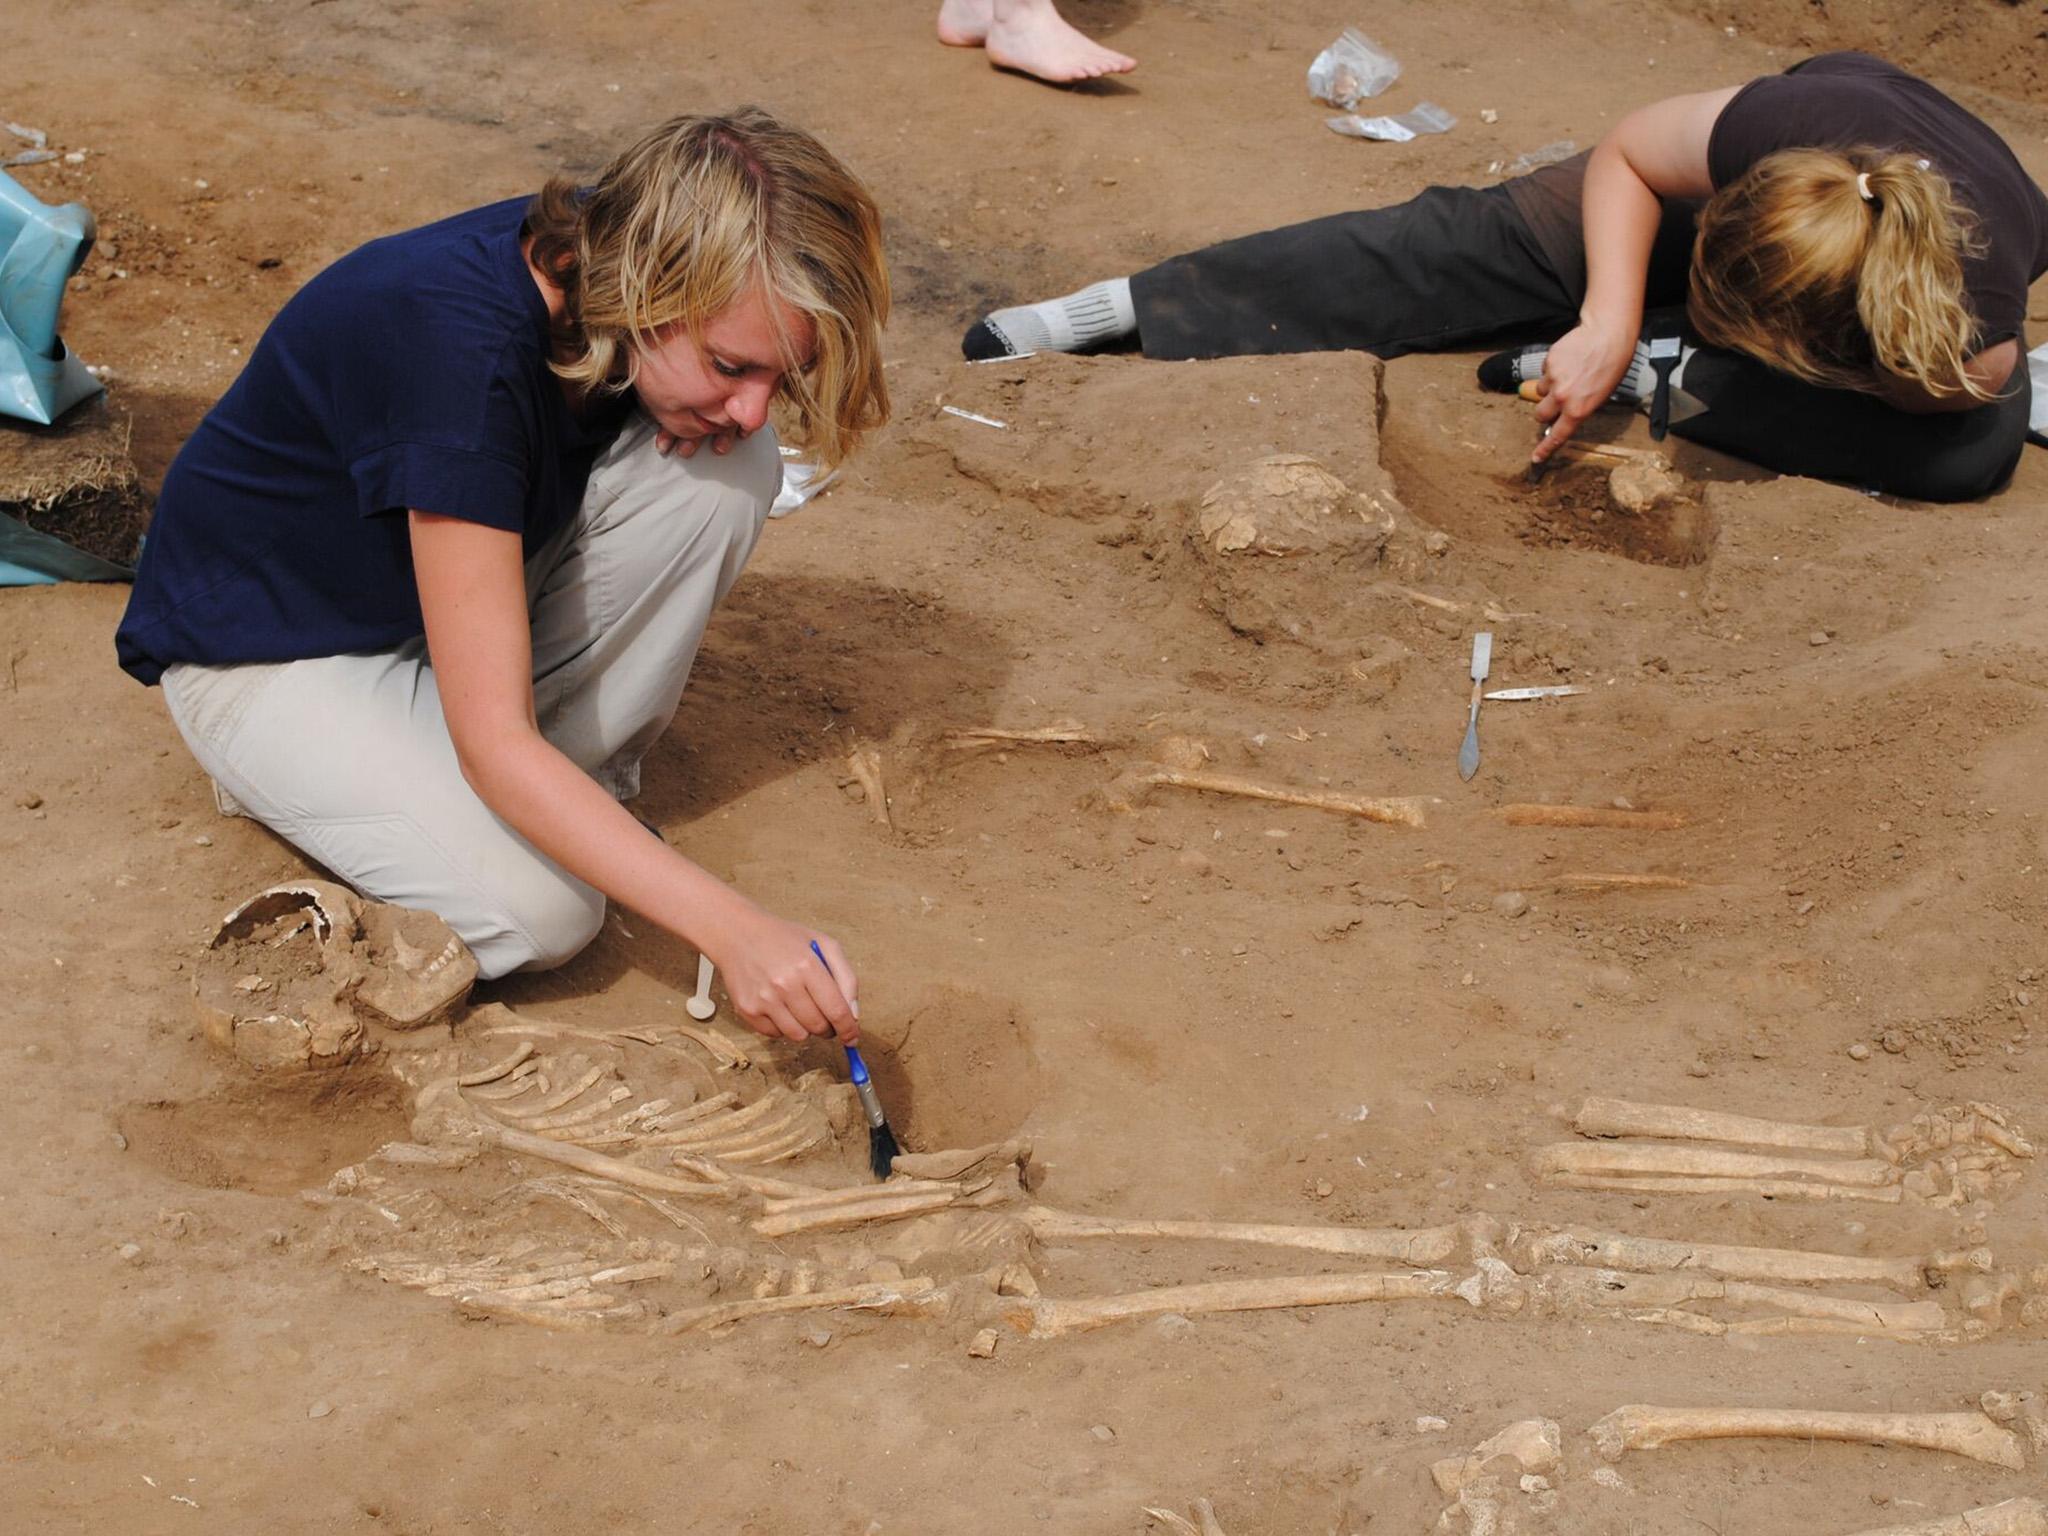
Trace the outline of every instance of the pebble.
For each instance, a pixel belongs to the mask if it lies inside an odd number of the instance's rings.
[[[1868,1061],[1872,1054],[1871,1048],[1867,1043],[1859,1041],[1849,1045],[1847,1053],[1851,1059],[1858,1061]]]
[[[977,1332],[967,1346],[967,1353],[971,1358],[985,1359],[990,1358],[995,1354],[998,1343],[998,1334],[994,1328],[984,1328]]]
[[[1879,1041],[1886,1053],[1895,1055],[1903,1054],[1907,1047],[1907,1040],[1903,1033],[1897,1030],[1886,1030]]]
[[[128,1148],[129,1144],[128,1140],[123,1133],[117,1131],[112,1134],[112,1142],[117,1151],[125,1152]]]
[[[33,791],[26,791],[17,798],[17,803],[22,809],[33,810],[37,809],[44,804],[43,796]]]
[[[1334,1185],[1326,1179],[1318,1179],[1314,1186],[1315,1196],[1320,1199],[1326,1199],[1334,1193]]]
[[[1696,1059],[1686,1067],[1687,1076],[1702,1079],[1711,1076],[1711,1066],[1703,1059]]]
[[[194,845],[203,848],[213,846],[213,841],[209,835],[202,834],[194,837],[193,841]]]
[[[1415,1418],[1414,1425],[1416,1433],[1433,1433],[1445,1431],[1449,1428],[1447,1419],[1432,1415],[1422,1415]]]
[[[307,1411],[308,1420],[323,1418],[331,1414],[333,1410],[332,1405],[325,1400],[316,1400]]]
[[[1088,1432],[1096,1441],[1107,1444],[1117,1440],[1116,1432],[1109,1426],[1105,1424],[1098,1424],[1091,1427]]]
[[[1826,630],[1815,630],[1808,637],[1809,644],[1814,647],[1821,647],[1830,643],[1832,637]]]
[[[140,1265],[143,1261],[143,1250],[139,1244],[128,1242],[119,1246],[116,1251],[117,1256],[124,1262],[131,1265]]]
[[[47,1053],[40,1044],[31,1043],[23,1047],[22,1054],[25,1059],[37,1061],[45,1059]]]
[[[801,1334],[802,1341],[814,1348],[822,1350],[832,1342],[833,1334],[831,1330],[819,1325],[813,1325],[803,1330]]]
[[[1524,893],[1514,890],[1500,892],[1493,900],[1493,910],[1499,915],[1505,918],[1516,918],[1527,912],[1529,905],[1528,899]]]
[[[1160,1315],[1150,1325],[1153,1332],[1162,1338],[1176,1340],[1188,1337],[1194,1332],[1195,1326],[1192,1320],[1184,1314],[1173,1312]]]

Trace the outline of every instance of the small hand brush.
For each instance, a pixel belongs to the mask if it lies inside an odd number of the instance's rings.
[[[876,1179],[887,1180],[900,1149],[897,1139],[891,1130],[863,1059],[857,1047],[849,1044],[845,1047],[850,1077],[870,1127],[870,1167]],[[829,975],[831,971],[818,943],[814,939],[809,946]]]

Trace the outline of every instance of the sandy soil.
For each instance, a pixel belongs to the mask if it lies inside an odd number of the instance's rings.
[[[900,307],[890,349],[899,421],[826,499],[774,530],[714,630],[641,805],[673,841],[773,905],[831,928],[859,959],[884,1096],[920,1147],[1031,1137],[1047,1201],[1087,1213],[1414,1227],[1471,1216],[1886,1256],[1984,1241],[2011,1268],[2048,1261],[2038,1168],[1988,1210],[1559,1191],[1527,1163],[1588,1092],[1854,1126],[1978,1098],[2048,1124],[2035,1017],[2047,994],[2048,624],[2039,596],[2047,454],[1985,506],[1914,508],[1678,453],[1697,494],[1670,517],[1619,517],[1588,470],[1521,486],[1522,408],[1475,392],[1468,358],[1322,358],[1170,368],[1114,359],[969,370],[952,361],[958,329],[984,304],[1124,270],[1211,238],[1409,192],[1567,136],[1586,143],[1636,99],[1781,68],[1793,45],[1893,42],[1913,7],[1396,4],[1362,19],[1408,66],[1391,108],[1428,97],[1460,116],[1454,133],[1400,148],[1337,139],[1300,89],[1303,66],[1353,13],[1287,0],[1070,0],[1069,13],[1142,61],[1129,83],[1055,92],[936,45],[919,5],[513,6],[385,0],[24,0],[10,19],[7,116],[88,157],[21,173],[41,197],[89,202],[103,237],[68,309],[73,347],[110,367],[152,481],[294,286],[361,240],[582,167],[669,110],[758,99],[816,128],[874,183],[888,211]],[[281,1085],[253,1079],[203,1040],[190,1001],[202,945],[229,905],[304,866],[257,826],[219,819],[158,702],[112,666],[120,589],[0,593],[0,1156],[0,1492],[12,1531],[1128,1532],[1206,1495],[1232,1534],[1427,1531],[1445,1504],[1426,1467],[1532,1414],[1567,1432],[1556,1505],[1511,1508],[1525,1531],[1847,1533],[2018,1496],[2040,1475],[1911,1450],[1736,1442],[1629,1455],[1604,1489],[1581,1430],[1623,1402],[1961,1411],[1986,1391],[2048,1387],[2042,1331],[2017,1319],[1966,1343],[1704,1336],[1627,1321],[1395,1302],[1129,1326],[967,1355],[973,1321],[833,1315],[822,1351],[800,1316],[684,1339],[495,1322],[359,1272],[356,1217],[299,1196],[407,1131],[407,1093],[378,1067]],[[1205,491],[1271,454],[1310,454],[1387,515],[1392,530],[1297,561],[1205,553],[1197,527]],[[1925,57],[2048,178],[2048,105],[2037,66],[2040,4],[1953,3]],[[614,1028],[673,1019],[695,957],[625,913],[575,965],[489,994],[542,1017]],[[1172,734],[1200,738],[1215,770],[1334,792],[1438,797],[1422,829],[1163,789],[1120,811],[1103,790]],[[1161,1243],[1044,1250],[1047,1293],[1071,1295],[1344,1264]],[[1496,684],[1583,683],[1564,703],[1487,706],[1480,776],[1455,777],[1471,630],[1494,630]],[[1519,828],[1489,812],[1529,800],[1682,812],[1665,832]],[[949,755],[943,730],[1066,719],[1099,744]],[[856,741],[881,751],[895,825],[875,821],[844,765]],[[1570,876],[1671,876],[1666,888],[1579,889]],[[488,1199],[489,1160],[449,1184],[447,1200]],[[941,400],[1009,421],[1005,432],[937,413]],[[836,1065],[768,1050],[769,1072]]]

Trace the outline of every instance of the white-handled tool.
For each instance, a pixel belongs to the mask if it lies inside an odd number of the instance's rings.
[[[1492,637],[1491,632],[1478,632],[1474,639],[1470,671],[1473,683],[1466,734],[1459,753],[1458,766],[1461,779],[1469,781],[1477,771],[1480,755],[1477,725],[1482,697],[1483,684],[1489,672]]]
[[[695,993],[685,1003],[686,1012],[694,1019],[701,1022],[711,1019],[716,1011],[716,1006],[709,995],[714,975],[714,966],[708,957],[700,955]]]

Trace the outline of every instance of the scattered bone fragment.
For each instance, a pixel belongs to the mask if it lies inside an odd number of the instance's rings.
[[[1687,1107],[1596,1097],[1584,1100],[1572,1119],[1573,1129],[1585,1137],[1645,1137],[1675,1140],[1724,1142],[1744,1145],[1865,1156],[1875,1151],[1868,1128],[1803,1125]]]
[[[999,1337],[997,1330],[993,1328],[983,1328],[974,1335],[967,1347],[967,1352],[970,1357],[984,1359],[991,1358],[996,1353]]]
[[[884,786],[881,753],[872,744],[855,744],[848,752],[847,761],[848,772],[862,789],[873,820],[879,824],[893,829],[893,819]]]
[[[1129,1219],[1088,1216],[1033,1205],[1021,1215],[1040,1239],[1141,1238],[1231,1242],[1299,1249],[1421,1266],[1440,1264],[1457,1252],[1463,1235],[1457,1225],[1411,1230],[1228,1223],[1221,1222]]]
[[[1143,1507],[1143,1513],[1162,1526],[1173,1536],[1226,1536],[1210,1501],[1205,1498],[1198,1498],[1191,1505],[1193,1516],[1192,1520],[1166,1508],[1150,1506]]]
[[[1441,1494],[1455,1496],[1484,1471],[1489,1463],[1501,1457],[1511,1458],[1524,1473],[1542,1474],[1554,1470],[1562,1460],[1561,1433],[1558,1424],[1553,1420],[1529,1419],[1510,1424],[1465,1455],[1441,1459],[1431,1465],[1431,1476]]]
[[[1630,1404],[1616,1410],[1588,1428],[1598,1452],[1610,1462],[1630,1450],[1656,1449],[1679,1442],[1731,1438],[1774,1438],[1835,1441],[1924,1449],[1963,1457],[2017,1471],[2025,1469],[2019,1440],[1980,1412],[1934,1413],[1863,1413],[1804,1409],[1674,1408]]]
[[[1440,1270],[1415,1273],[1270,1277],[1161,1287],[1139,1292],[1079,1300],[1022,1297],[1005,1309],[1005,1321],[1036,1338],[1052,1338],[1130,1320],[1156,1317],[1172,1311],[1186,1315],[1410,1299],[1434,1299],[1453,1295],[1456,1277]]]
[[[1495,814],[1510,826],[1541,826],[1557,828],[1656,831],[1678,830],[1689,824],[1690,818],[1682,811],[1633,809],[1528,803],[1501,806]]]
[[[701,1046],[712,1055],[718,1070],[744,1070],[752,1066],[752,1057],[740,1045],[717,1032],[676,1022],[672,1026],[679,1034]]]
[[[1956,1514],[1856,1533],[1856,1536],[2048,1536],[2048,1503],[2037,1497],[2018,1497],[1995,1505],[1979,1507]]]

